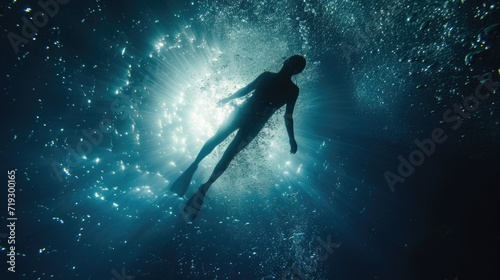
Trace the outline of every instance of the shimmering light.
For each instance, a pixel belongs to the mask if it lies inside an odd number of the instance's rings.
[[[34,202],[21,205],[22,211],[33,215],[34,224],[66,233],[67,243],[37,235],[26,252],[46,253],[53,251],[47,243],[69,245],[85,249],[66,259],[80,260],[81,253],[96,252],[97,258],[121,265],[126,257],[148,274],[150,269],[141,265],[166,261],[164,252],[155,255],[151,250],[166,239],[174,242],[176,261],[160,267],[171,267],[185,276],[230,279],[215,262],[225,262],[226,256],[253,259],[261,279],[285,278],[275,272],[288,270],[282,266],[311,259],[315,220],[326,221],[320,231],[333,228],[361,235],[349,243],[356,244],[360,240],[376,240],[365,224],[359,225],[352,221],[372,221],[364,216],[351,217],[352,213],[372,213],[372,194],[385,188],[380,176],[371,172],[385,161],[391,145],[406,145],[421,135],[422,127],[417,120],[431,118],[463,93],[463,84],[472,83],[464,61],[471,66],[481,52],[493,50],[485,36],[478,36],[478,27],[498,13],[497,4],[476,5],[468,1],[375,1],[368,7],[357,1],[188,1],[183,10],[169,1],[146,1],[139,7],[129,3],[118,6],[98,1],[79,1],[60,7],[59,13],[12,60],[15,64],[4,75],[8,82],[1,86],[17,111],[7,123],[8,149],[16,152],[11,157],[28,183],[23,185],[23,193],[35,198]],[[223,176],[213,186],[198,222],[186,231],[175,222],[180,219],[179,206],[186,201],[169,192],[169,186],[193,160],[202,146],[243,99],[218,107],[217,101],[249,83],[263,71],[278,71],[284,59],[295,52],[305,55],[309,61],[306,71],[293,79],[301,88],[294,114],[299,153],[291,155],[281,110],[273,117],[255,140],[237,156]],[[499,125],[493,107],[483,103],[472,121],[487,132],[478,143],[498,138]],[[193,179],[188,196],[208,177],[230,141],[231,136],[203,161]],[[67,264],[71,277],[110,279],[108,267],[104,278],[85,270],[95,264],[82,261],[81,265]],[[216,249],[219,259],[205,266],[200,266],[202,254],[192,252],[194,247]],[[15,1],[8,1],[5,9],[30,18],[35,12]],[[243,239],[248,251],[236,252],[229,246],[226,232],[238,242]],[[43,270],[48,262],[41,260],[28,278],[50,278]],[[150,5],[168,2],[168,11],[151,9]],[[124,244],[147,248],[140,256]],[[22,20],[4,28],[20,32]],[[478,22],[472,30],[465,25],[468,21]],[[468,50],[474,51],[465,57],[456,53]],[[213,225],[224,229],[224,235],[213,229]],[[462,133],[458,141],[468,141]],[[219,244],[212,237],[224,239]],[[372,246],[366,251],[380,251]],[[117,251],[131,253],[125,257]],[[75,17],[74,11],[85,11]]]
[[[265,70],[279,71],[283,59],[287,54],[286,41],[275,40],[276,44],[260,44],[258,49],[248,49],[248,39],[236,35],[231,29],[227,35],[233,38],[231,47],[222,49],[218,40],[196,33],[190,24],[180,24],[180,33],[163,35],[153,43],[156,52],[150,56],[159,62],[154,71],[148,71],[154,84],[155,108],[150,108],[155,113],[150,115],[151,123],[158,127],[157,140],[161,145],[157,153],[166,155],[163,160],[168,173],[167,180],[172,182],[178,174],[186,168],[188,162],[194,159],[202,146],[214,133],[235,107],[241,105],[245,98],[234,101],[221,107],[217,106],[217,102],[249,83]],[[300,160],[295,166],[307,162],[304,157],[290,155],[283,117],[284,111],[280,110],[269,122],[256,140],[237,156],[230,168],[216,183],[224,193],[233,195],[242,194],[241,187],[223,187],[228,185],[245,186],[252,186],[258,181],[260,186],[272,186],[274,182],[284,181],[279,177],[285,176],[289,178],[289,172],[279,161],[289,158],[287,165]],[[198,184],[207,178],[230,140],[231,136],[203,161],[194,179]],[[315,79],[315,68],[312,64],[305,74],[299,78],[304,84]],[[265,42],[270,35],[262,31],[248,30],[254,39]],[[303,105],[298,103],[296,111],[300,119],[305,117],[301,115]],[[306,146],[300,146],[306,151],[307,143],[303,135],[296,135]],[[246,50],[246,57],[239,57],[242,49]],[[302,93],[307,97],[308,90],[305,84]],[[300,132],[300,121],[296,129]],[[252,175],[258,174],[258,179]],[[237,63],[234,59],[242,61]]]

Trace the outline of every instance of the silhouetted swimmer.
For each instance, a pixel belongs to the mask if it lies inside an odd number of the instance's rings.
[[[206,157],[211,151],[234,131],[238,130],[237,134],[227,148],[222,157],[215,167],[208,181],[201,185],[198,190],[189,200],[183,210],[183,214],[192,219],[196,218],[203,202],[206,193],[212,184],[221,176],[237,153],[247,146],[256,136],[264,126],[270,117],[282,106],[286,105],[285,115],[284,117],[292,154],[297,153],[297,145],[294,135],[293,120],[292,115],[299,92],[299,88],[292,82],[291,77],[302,72],[306,65],[305,57],[298,55],[294,55],[285,60],[281,69],[278,73],[265,72],[260,75],[252,82],[229,97],[220,100],[219,104],[224,104],[233,99],[245,96],[253,91],[252,95],[225,120],[216,133],[204,145],[194,161],[187,169],[172,185],[171,190],[182,197],[186,192],[193,175],[202,159]]]

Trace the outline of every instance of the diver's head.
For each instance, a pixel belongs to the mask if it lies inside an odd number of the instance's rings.
[[[293,75],[301,73],[304,69],[306,65],[306,60],[303,56],[299,55],[293,55],[284,61],[282,68],[280,72],[289,73],[287,74]]]

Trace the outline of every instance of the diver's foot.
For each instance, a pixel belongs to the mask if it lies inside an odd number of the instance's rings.
[[[204,187],[203,186],[198,189],[198,190],[188,201],[184,207],[182,211],[183,216],[188,219],[190,220],[194,220],[198,216],[199,212],[201,209],[204,199],[206,195],[206,191]]]
[[[176,181],[174,181],[170,189],[179,196],[182,197],[186,192],[189,186],[195,171],[196,171],[198,165],[197,164],[193,164],[183,173],[182,173]]]

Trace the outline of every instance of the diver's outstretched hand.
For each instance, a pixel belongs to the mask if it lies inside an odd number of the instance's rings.
[[[297,142],[295,140],[291,140],[290,143],[290,153],[294,154],[296,153],[298,149]]]
[[[219,100],[217,103],[218,106],[222,106],[230,101],[230,99],[226,98],[222,98],[224,99]]]

